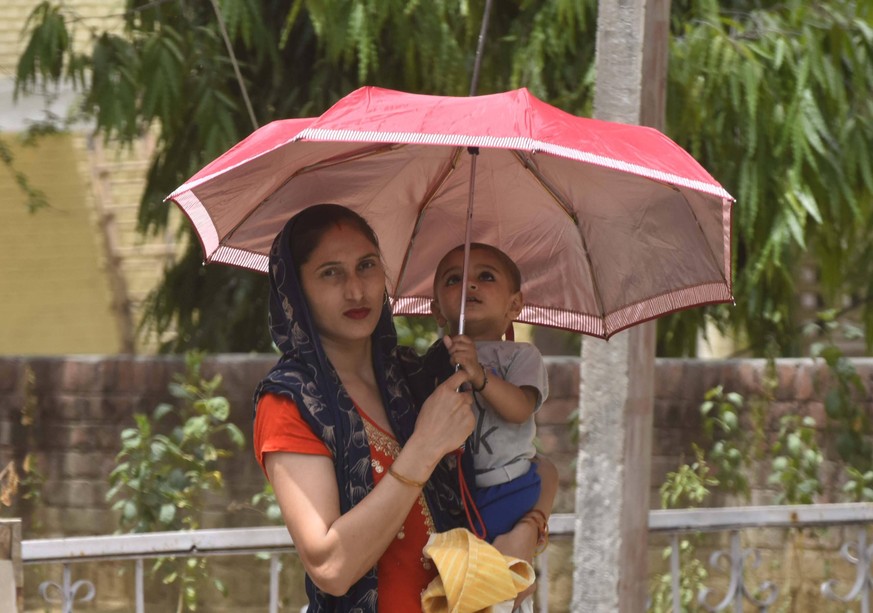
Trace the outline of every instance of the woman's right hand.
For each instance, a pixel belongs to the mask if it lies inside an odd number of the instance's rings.
[[[469,381],[469,373],[459,370],[437,387],[424,403],[417,419],[413,437],[423,449],[431,450],[435,454],[433,458],[434,465],[445,455],[459,448],[466,440],[475,426],[475,419],[472,409],[472,393],[457,391],[460,386]]]

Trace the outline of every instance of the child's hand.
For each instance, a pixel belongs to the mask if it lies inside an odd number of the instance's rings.
[[[450,355],[450,359],[453,366],[459,366],[470,376],[470,383],[474,390],[481,389],[485,383],[486,374],[482,366],[479,362],[475,344],[470,338],[464,335],[459,335],[452,338],[447,336],[442,337]]]

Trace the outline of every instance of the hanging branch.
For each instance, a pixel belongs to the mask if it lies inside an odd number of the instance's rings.
[[[476,95],[477,90],[482,57],[489,23],[492,4],[492,0],[486,0],[478,42],[470,88],[469,96]]]

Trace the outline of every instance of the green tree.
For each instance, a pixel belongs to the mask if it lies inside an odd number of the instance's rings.
[[[208,380],[201,375],[202,353],[190,352],[185,355],[186,371],[176,375],[168,390],[177,402],[160,404],[149,414],[134,414],[135,426],[121,432],[121,448],[116,457],[117,466],[109,475],[110,488],[106,496],[118,513],[121,531],[137,532],[195,530],[201,528],[201,516],[205,506],[204,493],[222,489],[225,480],[218,464],[244,447],[244,436],[237,426],[230,422],[230,403],[218,393],[223,380],[219,374]],[[196,611],[198,607],[198,587],[209,580],[223,595],[227,591],[219,579],[210,579],[206,558],[158,558],[153,567],[164,584],[178,587],[176,611]]]
[[[827,3],[759,0],[674,0],[668,100],[668,130],[739,199],[734,211],[735,306],[709,310],[723,324],[745,332],[757,355],[764,355],[768,343],[775,341],[785,355],[800,351],[795,283],[798,262],[805,256],[817,266],[824,295],[830,306],[841,306],[845,296],[863,309],[868,345],[873,345],[873,278],[869,273],[873,252],[873,73],[873,2],[839,0]],[[691,311],[664,321],[661,338],[693,340],[683,329],[698,326],[704,313]]]
[[[664,319],[658,329],[661,354],[693,353],[696,335],[707,317],[756,341],[778,343],[784,353],[796,353],[794,267],[805,253],[818,265],[828,299],[847,296],[863,307],[869,341],[873,341],[873,280],[867,269],[873,255],[873,98],[873,4],[869,0],[822,2],[751,0],[673,0],[667,132],[706,166],[739,200],[734,217],[736,307],[698,309]],[[50,87],[67,80],[83,92],[83,112],[94,119],[98,134],[128,143],[149,129],[159,136],[141,206],[141,230],[156,231],[166,223],[167,207],[161,199],[208,161],[254,129],[214,8],[219,7],[256,122],[316,114],[359,85],[368,84],[427,93],[467,95],[484,2],[460,0],[297,0],[290,4],[273,0],[215,0],[215,4],[128,0],[123,32],[92,31],[89,46],[76,49],[74,30],[89,25],[49,0],[36,8],[26,27],[28,42],[17,72],[18,92]],[[538,96],[575,114],[590,113],[597,0],[519,0],[495,3],[482,63],[479,93],[526,86]],[[214,351],[266,349],[264,278],[250,273],[201,266],[199,244],[191,239],[186,255],[170,270],[151,300],[146,324],[159,330],[175,329],[178,334],[165,350],[199,347]]]

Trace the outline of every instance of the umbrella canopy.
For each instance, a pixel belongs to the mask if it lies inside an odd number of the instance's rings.
[[[525,306],[517,321],[576,331],[603,338],[631,325],[687,307],[731,301],[731,211],[734,199],[684,150],[656,129],[576,117],[541,101],[525,89],[474,97],[426,96],[365,86],[345,97],[318,118],[276,121],[258,130],[196,174],[168,197],[186,211],[200,238],[207,260],[266,272],[270,243],[289,217],[315,203],[330,202],[350,206],[370,222],[379,237],[396,314],[429,315],[433,276],[437,263],[448,250],[464,242],[472,165],[475,169],[472,240],[497,246],[516,261],[522,273]]]

